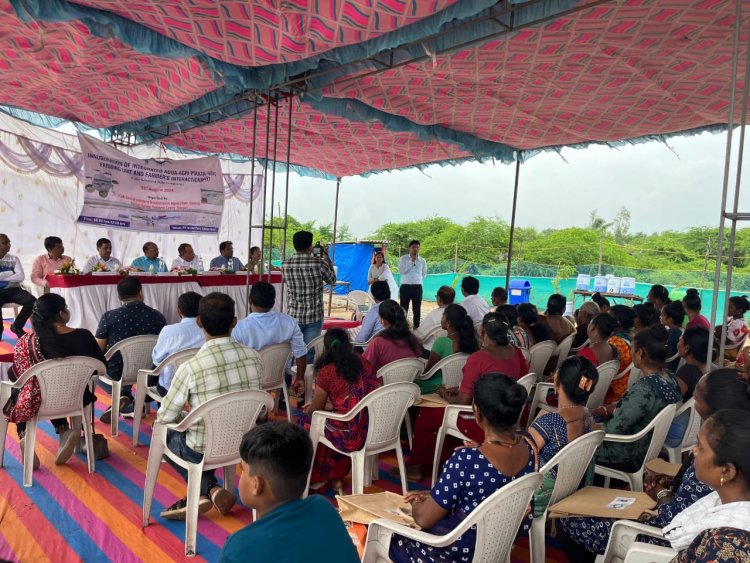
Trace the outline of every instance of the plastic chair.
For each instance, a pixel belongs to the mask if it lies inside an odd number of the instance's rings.
[[[662,529],[644,524],[639,522],[626,520],[617,520],[612,525],[608,542],[604,555],[597,556],[596,563],[621,563],[625,561],[630,548],[634,545],[636,537],[640,535],[645,535],[660,539],[663,539]],[[673,558],[676,553],[670,549]]]
[[[672,404],[662,409],[646,427],[636,434],[628,435],[606,434],[604,442],[634,443],[651,433],[651,439],[644,459],[639,469],[632,473],[614,469],[600,465],[595,465],[595,473],[605,476],[605,487],[609,487],[609,479],[614,478],[628,482],[632,491],[643,492],[643,476],[645,464],[649,461],[657,457],[663,446],[668,431],[675,414],[676,406]]]
[[[401,382],[384,386],[369,393],[350,411],[344,414],[337,414],[325,411],[314,411],[311,422],[310,433],[314,453],[320,443],[352,459],[352,494],[363,494],[364,486],[369,486],[377,470],[377,454],[392,450],[396,451],[403,493],[407,493],[407,484],[400,438],[400,428],[408,408],[414,404],[420,395],[419,387],[413,383]],[[366,439],[362,449],[351,452],[341,452],[326,438],[324,430],[327,420],[348,422],[365,410],[368,414],[368,429]],[[312,465],[308,477],[308,491],[312,472]]]
[[[427,331],[421,339],[421,343],[424,349],[431,349],[432,345],[437,338],[443,336],[447,336],[447,331],[443,329],[440,325],[439,325]]]
[[[635,542],[629,550],[623,563],[671,563],[679,553],[670,548],[639,542]]]
[[[571,350],[572,344],[575,338],[576,334],[574,333],[565,338],[560,344],[558,344],[551,357],[557,356],[558,358],[555,368],[555,372],[559,369],[564,360],[569,356]]]
[[[398,523],[383,519],[376,520],[370,524],[363,556],[363,563],[383,563],[391,561],[388,554],[393,533],[436,547],[446,547],[451,545],[463,534],[472,527],[476,526],[476,544],[471,561],[475,563],[497,563],[510,561],[510,554],[519,527],[528,510],[531,498],[543,478],[540,473],[531,473],[509,483],[488,497],[475,509],[450,533],[440,536],[413,529]]]
[[[670,463],[681,463],[681,458],[683,453],[691,449],[697,442],[697,437],[701,424],[701,418],[696,411],[694,405],[694,398],[691,398],[682,405],[676,412],[674,416],[675,421],[685,412],[689,411],[688,421],[680,444],[675,447],[666,447]]]
[[[552,340],[548,340],[546,341],[540,342],[532,346],[529,351],[530,356],[529,371],[537,374],[541,376],[545,373],[545,368],[558,344]]]
[[[351,290],[347,296],[347,311],[351,304],[355,313],[356,314],[363,315],[371,309],[372,305],[372,297],[367,293],[360,290]]]
[[[261,390],[268,392],[280,389],[285,401],[286,411],[288,421],[291,422],[291,408],[289,402],[289,395],[285,380],[285,374],[286,368],[291,358],[291,345],[287,342],[266,346],[258,351],[261,358],[262,367]],[[274,412],[278,409],[279,399],[278,391],[274,396]]]
[[[566,445],[539,470],[542,475],[549,473],[553,468],[557,467],[557,475],[548,506],[551,506],[576,492],[589,466],[597,447],[602,443],[605,435],[604,431],[600,430],[587,433]],[[545,562],[545,529],[548,511],[546,510],[541,516],[534,518],[530,531],[531,560],[535,562]]]
[[[100,361],[93,358],[80,356],[70,357],[43,361],[31,367],[15,382],[0,381],[0,404],[5,405],[11,394],[12,389],[20,389],[32,377],[36,376],[39,383],[41,395],[41,404],[37,415],[27,422],[23,466],[23,487],[31,487],[33,482],[32,476],[36,430],[39,421],[73,416],[72,430],[80,432],[82,423],[86,442],[86,449],[89,473],[95,472],[95,461],[93,448],[91,414],[92,405],[83,406],[82,399],[86,387],[96,378],[95,372],[104,373],[107,367]],[[7,435],[8,419],[0,414],[0,468],[3,465],[5,441]]]
[[[259,416],[273,407],[273,399],[268,393],[258,390],[242,390],[224,394],[209,400],[192,411],[179,423],[163,424],[157,420],[154,424],[148,459],[143,501],[142,524],[144,528],[148,526],[155,486],[163,455],[188,471],[187,494],[187,511],[185,529],[185,556],[196,556],[196,543],[201,474],[207,470],[223,468],[224,488],[233,492],[236,466],[240,461],[239,448],[243,435],[254,426]],[[192,463],[184,460],[167,448],[167,430],[184,432],[202,420],[205,424],[205,450],[202,462]]]
[[[576,347],[571,347],[569,351],[569,355],[573,355],[577,354],[580,350],[590,345],[590,339],[586,339],[580,346]]]
[[[442,371],[442,377],[443,385],[447,388],[456,388],[460,385],[463,375],[462,369],[465,365],[469,355],[464,353],[456,353],[443,358],[439,361],[428,371],[418,376],[417,379],[422,380],[429,380],[438,370]]]
[[[388,385],[393,383],[404,382],[412,383],[423,371],[425,365],[422,359],[416,358],[406,358],[389,363],[380,368],[376,374],[382,379],[383,385]],[[410,416],[405,416],[405,423],[409,447],[412,448],[413,434],[411,420]]]
[[[531,372],[518,379],[517,383],[523,386],[527,391],[528,396],[531,396],[533,388],[536,383],[537,376],[535,373]]]
[[[304,375],[305,397],[307,401],[311,401],[312,397],[314,381],[314,369],[312,363],[308,361]],[[320,336],[316,337],[307,344],[308,353],[314,350],[315,357],[319,357],[324,351],[324,343],[323,341],[324,335],[321,334]],[[287,369],[287,373],[291,375],[293,380],[296,378],[297,372],[296,365],[293,365]]]
[[[148,378],[151,376],[159,376],[167,366],[171,365],[175,370],[185,362],[190,359],[198,352],[199,348],[192,348],[173,353],[166,358],[157,366],[152,370],[144,369],[138,369],[134,410],[133,439],[133,447],[139,447],[139,436],[144,407],[148,408],[148,403],[145,402],[146,397],[154,401],[160,402],[162,398],[157,391],[155,387],[148,387]]]
[[[120,407],[119,402],[122,386],[127,385],[133,385],[138,383],[138,370],[143,369],[150,369],[152,365],[152,353],[158,337],[157,335],[141,335],[128,338],[120,341],[106,351],[105,357],[109,362],[115,353],[120,352],[122,359],[122,376],[120,380],[113,380],[106,373],[98,375],[100,381],[111,386],[112,399],[111,406],[111,436],[115,438],[118,434],[119,416]]]
[[[643,377],[643,372],[637,368],[631,363],[628,369],[630,373],[628,381],[628,390],[639,380]]]
[[[450,435],[463,441],[470,440],[460,430],[457,424],[459,416],[463,415],[473,419],[473,408],[469,405],[446,405],[444,413],[443,421],[437,435],[433,465],[432,478],[432,486],[434,486],[439,475],[440,463],[441,456],[446,436]]]

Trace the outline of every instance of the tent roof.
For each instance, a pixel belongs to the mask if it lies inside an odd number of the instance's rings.
[[[255,151],[252,146],[253,106],[269,88],[292,82],[306,94],[293,102],[291,164],[333,177],[471,158],[512,161],[518,152],[675,134],[723,125],[727,123],[735,9],[733,0],[519,0],[497,3],[492,0],[378,0],[326,0],[282,3],[193,0],[79,0],[11,0],[0,7],[0,74],[5,80],[0,103],[109,130],[113,135],[132,134],[140,141],[160,141],[182,150],[273,158],[273,142],[266,155],[266,106],[259,108]],[[279,103],[279,139],[286,139],[289,106],[285,100]],[[743,28],[746,32],[750,13],[744,13]],[[745,80],[744,72],[738,76],[738,89]]]

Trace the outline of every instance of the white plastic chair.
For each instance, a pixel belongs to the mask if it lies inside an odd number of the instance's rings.
[[[436,547],[446,547],[452,544],[471,527],[476,526],[476,543],[472,559],[472,563],[497,563],[509,561],[516,535],[523,519],[529,509],[531,497],[541,482],[543,476],[538,473],[531,473],[509,483],[488,497],[475,509],[450,533],[440,536],[413,529],[398,523],[383,519],[376,520],[370,524],[363,556],[363,563],[385,563],[391,561],[388,554],[393,533]]]
[[[569,351],[569,355],[573,355],[577,354],[580,350],[590,345],[590,339],[586,339],[580,346],[576,347],[571,347]]]
[[[291,408],[289,402],[289,396],[285,380],[286,367],[290,361],[291,355],[291,345],[287,342],[266,346],[258,351],[261,358],[262,369],[261,386],[261,390],[268,392],[278,390],[274,395],[274,412],[278,409],[279,401],[279,389],[284,398],[288,422],[291,422]]]
[[[309,402],[312,398],[314,379],[314,368],[311,362],[308,362],[306,368],[304,376],[305,394],[305,399]],[[315,358],[319,357],[324,351],[324,336],[322,333],[320,336],[316,337],[307,344],[307,351],[309,352],[314,350]],[[293,365],[286,370],[291,375],[293,380],[296,378],[297,372],[296,365]]]
[[[623,563],[671,563],[678,554],[675,550],[667,547],[660,546],[639,542],[635,542],[631,546]]]
[[[401,382],[384,386],[369,393],[350,411],[344,414],[337,414],[325,411],[314,411],[311,422],[310,433],[314,453],[320,443],[352,459],[352,494],[363,494],[365,486],[369,486],[377,471],[377,454],[395,449],[397,457],[403,493],[407,493],[407,484],[403,456],[400,439],[400,428],[408,408],[414,404],[420,395],[419,387],[413,383]],[[327,420],[346,422],[351,420],[366,409],[368,416],[368,429],[366,439],[362,449],[351,452],[341,452],[326,438],[324,430]],[[312,465],[308,477],[308,490],[312,473]]]
[[[548,507],[553,505],[576,492],[590,464],[597,447],[602,443],[605,435],[604,431],[599,430],[587,433],[566,445],[539,470],[542,475],[549,473],[553,468],[557,467],[557,474]],[[530,531],[531,560],[537,562],[545,562],[545,529],[548,511],[547,510],[540,516],[534,518]]]
[[[417,376],[421,375],[425,365],[422,359],[418,358],[405,358],[385,365],[378,370],[377,375],[382,379],[383,385],[388,385],[393,383],[404,382],[413,383]],[[412,448],[413,436],[411,418],[407,415],[404,420],[405,423],[409,447]]]
[[[425,349],[431,350],[432,345],[437,338],[443,336],[447,336],[447,331],[443,329],[439,324],[437,326],[429,330],[420,340],[423,347]]]
[[[112,401],[111,406],[111,436],[115,438],[118,434],[120,408],[119,403],[122,386],[137,384],[138,374],[139,369],[150,369],[152,365],[152,353],[158,337],[157,335],[141,335],[128,338],[120,341],[106,351],[105,357],[109,362],[116,352],[120,352],[122,359],[122,376],[120,380],[113,380],[105,373],[99,375],[99,381],[111,386]]]
[[[243,435],[254,426],[259,416],[273,407],[273,399],[267,392],[256,390],[242,390],[224,394],[209,400],[192,411],[179,423],[163,424],[157,420],[154,424],[148,459],[143,503],[142,522],[144,528],[148,526],[154,491],[162,459],[165,455],[188,472],[187,493],[187,509],[185,535],[185,555],[191,557],[196,555],[196,543],[201,474],[207,470],[223,468],[224,488],[233,492],[236,466],[240,461],[239,448]],[[202,420],[206,425],[204,458],[198,463],[187,462],[167,448],[167,430],[184,432]]]
[[[643,492],[643,476],[645,464],[649,461],[657,457],[662,448],[677,407],[673,403],[661,410],[648,425],[638,433],[630,435],[606,434],[604,442],[634,443],[651,433],[651,439],[645,457],[638,470],[632,473],[614,469],[600,465],[595,465],[595,473],[605,476],[605,487],[609,487],[609,478],[615,478],[629,483],[631,491]]]
[[[459,416],[463,415],[473,419],[473,408],[469,405],[446,405],[444,413],[443,421],[437,435],[433,464],[432,479],[432,486],[434,486],[439,475],[441,456],[446,436],[450,435],[462,441],[470,440],[460,430],[457,424]]]
[[[604,555],[598,555],[596,559],[597,563],[623,563],[626,559],[631,547],[635,545],[636,536],[645,535],[660,539],[664,538],[661,528],[650,526],[639,522],[626,520],[617,520],[612,525],[608,542]],[[677,553],[670,549],[672,555],[668,561]],[[639,543],[639,545],[647,545],[650,547],[658,547],[648,544]],[[663,559],[654,559],[654,561],[660,561]],[[644,563],[646,560],[640,560]]]
[[[565,338],[560,344],[558,344],[553,353],[552,356],[557,356],[558,358],[555,368],[555,371],[559,369],[563,361],[569,356],[573,341],[575,338],[576,334],[574,333]]]
[[[371,296],[366,292],[359,290],[351,290],[347,296],[347,311],[351,305],[356,315],[362,316],[369,311],[373,303]]]
[[[154,401],[160,402],[162,398],[157,391],[155,387],[148,387],[148,378],[151,376],[159,376],[167,366],[171,365],[175,370],[186,361],[191,358],[198,352],[199,348],[191,348],[174,353],[167,357],[157,366],[153,370],[143,369],[138,369],[134,410],[133,439],[133,446],[138,448],[140,429],[144,408],[146,397]]]
[[[91,411],[92,405],[83,406],[84,389],[96,378],[95,372],[102,373],[106,371],[106,366],[100,361],[94,358],[78,356],[43,361],[31,367],[16,382],[0,381],[0,404],[5,405],[11,394],[13,388],[19,389],[32,377],[36,376],[39,383],[41,395],[41,404],[37,415],[27,422],[23,466],[23,487],[31,487],[33,482],[32,477],[36,431],[38,421],[68,417],[73,417],[72,430],[80,432],[82,423],[86,442],[86,449],[89,473],[95,472],[95,462],[92,437]],[[0,415],[0,467],[3,467],[4,450],[8,424],[7,417]]]
[[[545,368],[557,346],[556,342],[552,340],[549,340],[540,342],[532,346],[529,351],[530,357],[529,366],[528,370],[539,375],[540,377],[544,374]]]
[[[685,412],[689,411],[689,415],[685,431],[680,444],[675,447],[666,447],[670,463],[681,463],[681,458],[683,453],[691,449],[697,442],[697,437],[701,424],[701,418],[696,411],[694,405],[694,398],[691,398],[682,405],[676,412],[673,419],[676,420]]]
[[[585,406],[590,410],[602,405],[606,393],[609,388],[619,364],[618,360],[612,360],[597,367],[597,371],[599,375],[597,382],[590,395]],[[554,384],[550,382],[540,382],[537,385],[529,413],[529,425],[533,420],[537,409],[543,410],[547,412],[556,412],[557,408],[546,403],[547,393],[554,388]]]
[[[469,355],[464,353],[456,353],[443,358],[434,365],[431,369],[416,378],[420,380],[427,380],[434,376],[437,371],[442,371],[442,378],[443,384],[446,388],[450,389],[459,387],[463,376],[463,369],[468,359]]]
[[[630,373],[628,381],[628,390],[639,380],[643,377],[643,373],[640,369],[635,367],[633,363],[631,363],[628,369]],[[625,370],[622,374],[628,370]]]
[[[531,372],[518,379],[517,383],[523,386],[526,390],[529,397],[532,395],[532,391],[536,383],[537,377],[536,373]]]

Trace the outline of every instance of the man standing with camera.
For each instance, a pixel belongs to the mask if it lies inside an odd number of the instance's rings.
[[[317,244],[313,247],[313,234],[306,231],[298,231],[293,235],[294,255],[284,261],[281,268],[288,293],[288,313],[296,319],[306,344],[321,334],[323,322],[323,283],[333,284],[336,280],[333,266],[328,255],[328,247]]]
[[[420,244],[419,240],[412,240],[409,244],[409,253],[399,258],[398,266],[401,282],[399,295],[401,307],[408,313],[409,303],[413,305],[413,328],[416,330],[420,325],[421,313],[421,306],[423,294],[423,281],[427,275],[427,265],[425,260],[419,256]]]

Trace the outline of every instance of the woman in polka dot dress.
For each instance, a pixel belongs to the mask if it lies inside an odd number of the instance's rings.
[[[474,387],[474,414],[485,435],[482,445],[470,444],[455,451],[446,464],[439,479],[431,491],[407,494],[405,500],[411,504],[413,517],[418,525],[433,534],[442,535],[451,531],[485,499],[508,483],[527,474],[538,470],[538,461],[536,448],[528,436],[518,430],[518,420],[527,399],[527,391],[506,374],[488,373],[479,378]],[[454,544],[445,548],[434,548],[394,534],[389,554],[394,563],[467,562],[472,560],[477,532],[472,528],[461,536]],[[526,534],[534,512],[531,505],[520,529]]]

